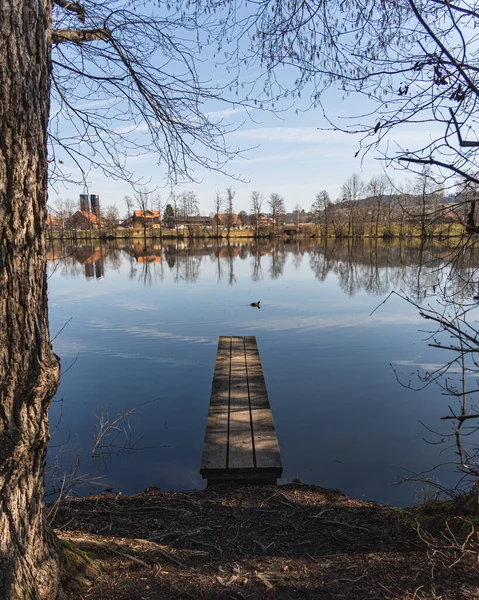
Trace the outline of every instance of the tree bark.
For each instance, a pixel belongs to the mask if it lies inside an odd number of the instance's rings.
[[[58,362],[52,351],[49,339],[46,286],[44,230],[46,215],[47,179],[47,127],[49,110],[51,24],[51,0],[0,0],[0,504],[0,596],[1,600],[22,599],[52,599],[58,596],[60,585],[60,554],[55,536],[46,524],[43,501],[44,490],[43,475],[49,436],[47,412],[59,380]]]

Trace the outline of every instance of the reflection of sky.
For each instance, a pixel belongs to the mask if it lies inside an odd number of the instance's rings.
[[[355,294],[344,293],[340,275],[332,269],[323,283],[314,278],[308,250],[299,264],[289,248],[285,253],[283,272],[277,279],[271,279],[272,256],[262,257],[263,280],[252,281],[253,257],[217,260],[209,255],[195,256],[197,278],[194,284],[187,280],[188,256],[179,257],[171,270],[165,260],[156,266],[146,286],[141,265],[131,277],[131,258],[122,252],[119,270],[105,270],[104,280],[88,282],[81,273],[75,278],[58,268],[49,280],[50,321],[53,336],[69,318],[73,319],[54,342],[55,352],[61,356],[63,372],[79,356],[63,379],[56,399],[64,398],[62,422],[57,439],[71,438],[67,449],[62,454],[63,463],[70,461],[75,448],[82,453],[82,472],[95,473],[101,466],[89,457],[99,412],[107,406],[111,416],[153,399],[130,418],[133,431],[140,446],[158,447],[127,456],[115,456],[100,485],[132,493],[154,484],[167,489],[188,489],[204,486],[198,473],[218,335],[256,335],[263,364],[284,463],[284,482],[297,475],[307,482],[339,488],[352,495],[399,504],[415,500],[409,486],[391,487],[392,483],[409,472],[429,469],[438,462],[438,447],[424,444],[422,421],[436,429],[448,403],[433,387],[419,394],[398,386],[389,363],[408,381],[416,368],[435,366],[441,358],[422,341],[426,335],[417,331],[423,322],[410,305],[394,297],[370,316],[387,294],[368,293],[358,284]],[[52,423],[59,416],[59,403],[52,407]],[[260,299],[261,310],[250,307],[250,302]],[[380,268],[379,279],[392,275]],[[234,271],[234,285],[228,284],[232,267]],[[218,264],[224,274],[218,282]],[[367,266],[355,265],[357,273]]]

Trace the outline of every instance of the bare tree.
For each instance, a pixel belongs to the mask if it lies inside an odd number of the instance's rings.
[[[231,187],[228,187],[226,191],[225,204],[225,217],[226,221],[227,233],[228,239],[230,236],[230,232],[232,227],[234,223],[234,212],[233,201],[235,193]]]
[[[117,226],[119,217],[119,211],[115,205],[110,205],[105,208],[103,212],[103,217],[105,221],[108,230],[110,234],[113,234]]]
[[[258,235],[259,229],[259,224],[262,212],[262,206],[264,201],[264,197],[260,192],[253,190],[250,196],[250,209],[252,213],[255,218],[256,235]]]
[[[295,206],[294,211],[296,223],[296,227],[299,229],[301,209],[301,206],[297,203]]]
[[[277,193],[271,193],[268,203],[272,213],[273,225],[273,230],[277,235],[279,232],[279,221],[281,217],[285,211],[285,206],[284,199]]]
[[[381,220],[384,216],[384,208],[385,199],[384,197],[389,186],[389,181],[387,177],[383,176],[378,177],[376,176],[370,180],[366,187],[366,192],[372,201],[371,222],[374,226],[374,234],[377,238],[379,235],[379,227]],[[371,227],[370,234],[373,235],[373,227]]]
[[[179,223],[180,213],[179,198],[177,194],[173,192],[172,192],[169,199],[173,209],[174,217],[175,229],[177,238],[178,238],[179,230]]]
[[[190,190],[181,193],[178,198],[179,208],[182,220],[186,226],[190,237],[193,235],[194,227],[194,221],[190,218],[199,215],[199,200],[195,192]]]
[[[214,218],[216,229],[216,237],[218,238],[220,237],[219,230],[220,224],[219,219],[219,215],[221,212],[223,204],[223,199],[220,192],[217,189],[215,197],[215,202],[214,206],[215,210],[215,218]]]
[[[137,207],[140,212],[139,218],[141,222],[143,229],[143,234],[145,241],[147,236],[147,231],[150,221],[147,217],[147,213],[152,210],[153,202],[153,194],[145,188],[143,188],[135,192],[133,202]]]
[[[219,23],[206,14],[207,0],[196,7],[156,5],[153,1],[133,3],[128,0],[115,0],[105,3],[87,0],[80,3],[55,0],[53,4],[52,93],[55,108],[50,119],[49,152],[51,159],[51,181],[76,179],[85,184],[91,169],[141,185],[148,183],[137,177],[129,166],[128,158],[154,152],[168,181],[189,180],[193,177],[192,163],[205,168],[223,170],[226,160],[237,154],[227,148],[224,136],[229,127],[202,110],[206,100],[227,102],[224,88],[201,83],[196,68],[201,46],[219,35]],[[68,121],[73,128],[64,133],[62,125]]]
[[[357,218],[360,197],[364,194],[364,183],[358,175],[354,174],[348,178],[342,186],[341,190],[343,206],[346,208],[348,216],[347,235],[349,236],[353,236],[361,234],[359,227],[359,221]]]
[[[466,229],[470,226],[474,226],[476,219],[476,213],[477,201],[479,197],[479,185],[472,182],[462,182],[457,186],[456,197],[457,201],[455,210],[458,220]]]
[[[163,228],[161,227],[162,223],[162,216],[163,212],[167,206],[168,200],[164,200],[159,192],[156,192],[153,198],[152,203],[154,209],[158,211],[158,216],[156,222],[156,216],[155,219],[156,223],[154,223],[160,227],[159,234],[160,232],[160,239],[162,243],[163,237]]]
[[[398,0],[392,3],[376,3],[371,0],[329,0],[318,7],[316,2],[265,0],[259,4],[249,3],[239,20],[229,1],[214,3],[222,18],[222,39],[235,42],[228,58],[240,71],[244,64],[249,71],[259,63],[262,74],[251,83],[251,88],[264,90],[263,96],[257,100],[259,105],[276,105],[281,98],[299,98],[308,93],[312,107],[321,107],[322,92],[331,87],[341,89],[350,97],[361,95],[369,105],[359,116],[346,120],[338,120],[328,111],[323,111],[330,128],[357,134],[360,139],[356,156],[377,150],[386,164],[420,173],[423,164],[437,167],[434,177],[437,183],[442,183],[452,175],[458,175],[466,181],[479,183],[476,158],[479,141],[475,132],[479,129],[475,108],[479,95],[475,74],[479,68],[479,61],[474,33],[479,17],[479,8],[474,0],[434,0],[430,2],[415,0]],[[431,130],[415,143],[402,144],[396,130],[406,131],[421,122]],[[469,220],[466,226],[469,233],[479,233],[479,226]],[[279,67],[288,64],[288,77]],[[238,89],[243,89],[244,83],[238,76]],[[246,38],[249,44],[239,43]]]
[[[134,203],[133,199],[129,195],[125,195],[124,197],[124,201],[126,205],[127,211],[127,218],[129,218],[133,215],[132,214]]]
[[[447,210],[445,206],[445,191],[443,186],[439,184],[435,185],[435,190],[433,194],[433,210],[434,214],[433,231],[433,235],[437,234],[439,238],[442,238],[443,232],[443,226],[447,218]]]
[[[434,219],[434,208],[433,197],[436,187],[433,180],[430,167],[426,166],[422,168],[422,173],[415,178],[413,189],[416,200],[415,207],[412,212],[412,216],[415,222],[419,223],[421,237],[425,238],[432,233],[430,226]]]
[[[362,134],[358,155],[379,147],[384,159],[414,169],[415,165],[435,165],[448,174],[458,174],[469,180],[479,181],[477,174],[476,154],[479,143],[474,133],[478,128],[475,108],[479,94],[475,74],[479,66],[474,33],[479,17],[478,4],[471,0],[420,2],[416,0],[398,0],[393,3],[377,3],[367,0],[352,0],[346,3],[341,0],[331,0],[318,6],[315,2],[270,0],[253,7],[241,21],[230,20],[230,37],[236,33],[249,34],[250,44],[248,50],[238,47],[234,59],[244,59],[250,69],[255,62],[262,64],[264,76],[263,86],[271,98],[309,93],[313,106],[321,106],[321,94],[328,87],[339,87],[351,95],[363,95],[370,107],[346,126],[339,122],[330,123],[336,128]],[[430,133],[417,143],[408,142],[407,148],[394,141],[396,128],[405,124],[414,126],[418,122],[435,124]],[[289,67],[288,77],[283,77],[278,67],[285,64]],[[290,70],[295,70],[297,77],[290,77]]]
[[[311,210],[314,223],[321,226],[321,234],[327,238],[329,233],[329,226],[331,206],[331,201],[327,190],[323,190],[317,194],[315,200],[312,205]]]
[[[465,273],[459,274],[461,259],[465,256],[463,249],[451,263],[452,272],[440,274],[440,281],[434,284],[439,288],[435,305],[422,305],[402,293],[398,295],[414,306],[428,325],[428,334],[429,346],[440,349],[447,358],[434,368],[423,373],[417,372],[415,382],[403,383],[396,373],[398,380],[404,386],[417,391],[432,385],[437,386],[441,394],[449,398],[448,413],[441,418],[445,427],[434,430],[429,429],[429,433],[437,436],[433,443],[453,445],[456,456],[456,465],[461,475],[456,488],[447,490],[439,486],[442,492],[448,492],[452,497],[461,496],[472,491],[471,498],[477,511],[477,499],[479,475],[479,449],[473,438],[479,433],[479,411],[477,403],[477,374],[479,367],[476,357],[479,331],[472,319],[468,319],[468,313],[476,310],[477,302],[474,290],[465,284]],[[455,271],[459,276],[456,280],[459,286],[451,285],[455,278],[451,276]],[[417,474],[409,479],[423,480],[424,474]],[[457,293],[461,298],[461,302],[457,302]]]
[[[60,229],[60,235],[63,239],[65,227],[66,222],[70,219],[73,214],[75,210],[75,202],[70,199],[66,199],[58,198],[53,201],[53,206],[51,209],[58,222]]]

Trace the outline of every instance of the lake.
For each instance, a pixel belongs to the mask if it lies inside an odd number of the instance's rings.
[[[166,490],[191,490],[205,487],[199,469],[218,339],[219,335],[256,335],[283,460],[283,483],[298,477],[304,482],[341,490],[353,497],[400,505],[416,502],[423,492],[418,484],[396,482],[448,460],[452,452],[423,440],[438,441],[424,426],[437,430],[451,429],[440,422],[449,402],[434,386],[416,393],[398,384],[392,365],[403,382],[416,381],[414,373],[434,368],[444,357],[426,344],[425,324],[413,306],[395,296],[379,307],[390,291],[402,289],[420,302],[433,302],[438,267],[448,262],[450,250],[431,243],[420,249],[417,243],[350,240],[271,242],[255,241],[219,245],[215,240],[149,244],[124,240],[113,243],[78,246],[56,245],[48,250],[48,276],[50,327],[55,352],[61,357],[62,380],[50,412],[52,435],[46,486],[50,494],[58,490],[64,470],[77,482],[73,492],[83,495],[104,490],[133,494],[153,485]],[[449,467],[430,474],[448,486],[456,479]],[[479,264],[473,250],[468,264]],[[250,306],[260,299],[261,310]]]

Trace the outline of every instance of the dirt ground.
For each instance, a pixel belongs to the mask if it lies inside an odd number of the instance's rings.
[[[94,579],[87,591],[71,591],[70,599],[98,600],[253,599],[281,600],[301,598],[326,600],[339,599],[470,600],[479,598],[479,570],[475,553],[460,553],[451,540],[435,545],[433,534],[417,531],[414,510],[394,509],[373,503],[353,500],[336,491],[311,486],[291,485],[238,488],[215,486],[201,492],[167,493],[153,487],[136,496],[107,494],[64,501],[51,507],[55,529],[67,548],[86,553],[95,567],[86,567],[85,577]]]

